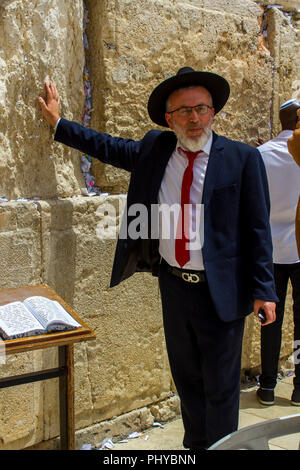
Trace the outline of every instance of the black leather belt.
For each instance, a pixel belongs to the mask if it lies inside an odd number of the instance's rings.
[[[161,260],[161,264],[165,266],[168,272],[181,279],[186,282],[194,284],[201,282],[205,282],[206,280],[205,270],[202,271],[186,270],[171,266],[162,258]]]

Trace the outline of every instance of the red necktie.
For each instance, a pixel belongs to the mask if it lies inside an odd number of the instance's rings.
[[[189,218],[190,190],[193,180],[193,169],[194,161],[196,157],[201,151],[200,150],[197,152],[192,152],[184,151],[188,159],[188,165],[184,173],[182,181],[181,194],[181,208],[178,221],[176,238],[175,243],[175,256],[176,260],[182,268],[190,259],[190,253],[188,245],[190,240],[189,237]]]

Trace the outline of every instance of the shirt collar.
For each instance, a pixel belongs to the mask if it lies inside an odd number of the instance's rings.
[[[278,136],[283,137],[288,137],[288,138],[293,135],[293,130],[285,130],[281,131],[278,135]]]

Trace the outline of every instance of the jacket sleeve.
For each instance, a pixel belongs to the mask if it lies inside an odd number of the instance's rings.
[[[74,122],[61,118],[59,122],[55,133],[54,140],[76,149],[101,161],[123,169],[128,171],[132,171],[136,164],[139,157],[140,151],[141,141],[135,141],[131,139],[125,139],[117,137],[113,137],[108,134],[98,132]]]
[[[273,273],[273,250],[270,225],[269,221],[270,205],[269,191],[266,170],[261,156],[258,150],[252,149],[249,154],[243,173],[243,181],[241,193],[243,215],[242,219],[243,223],[243,229],[247,245],[244,246],[248,253],[250,278],[252,283],[251,289],[253,294],[253,299],[260,299],[268,301],[278,301],[275,289]]]

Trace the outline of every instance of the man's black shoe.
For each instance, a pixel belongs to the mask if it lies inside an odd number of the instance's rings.
[[[295,406],[300,406],[300,390],[294,390],[292,394],[291,400],[291,404]]]
[[[257,395],[258,401],[262,404],[266,406],[270,406],[274,404],[274,389],[260,388],[259,388],[256,393]]]

